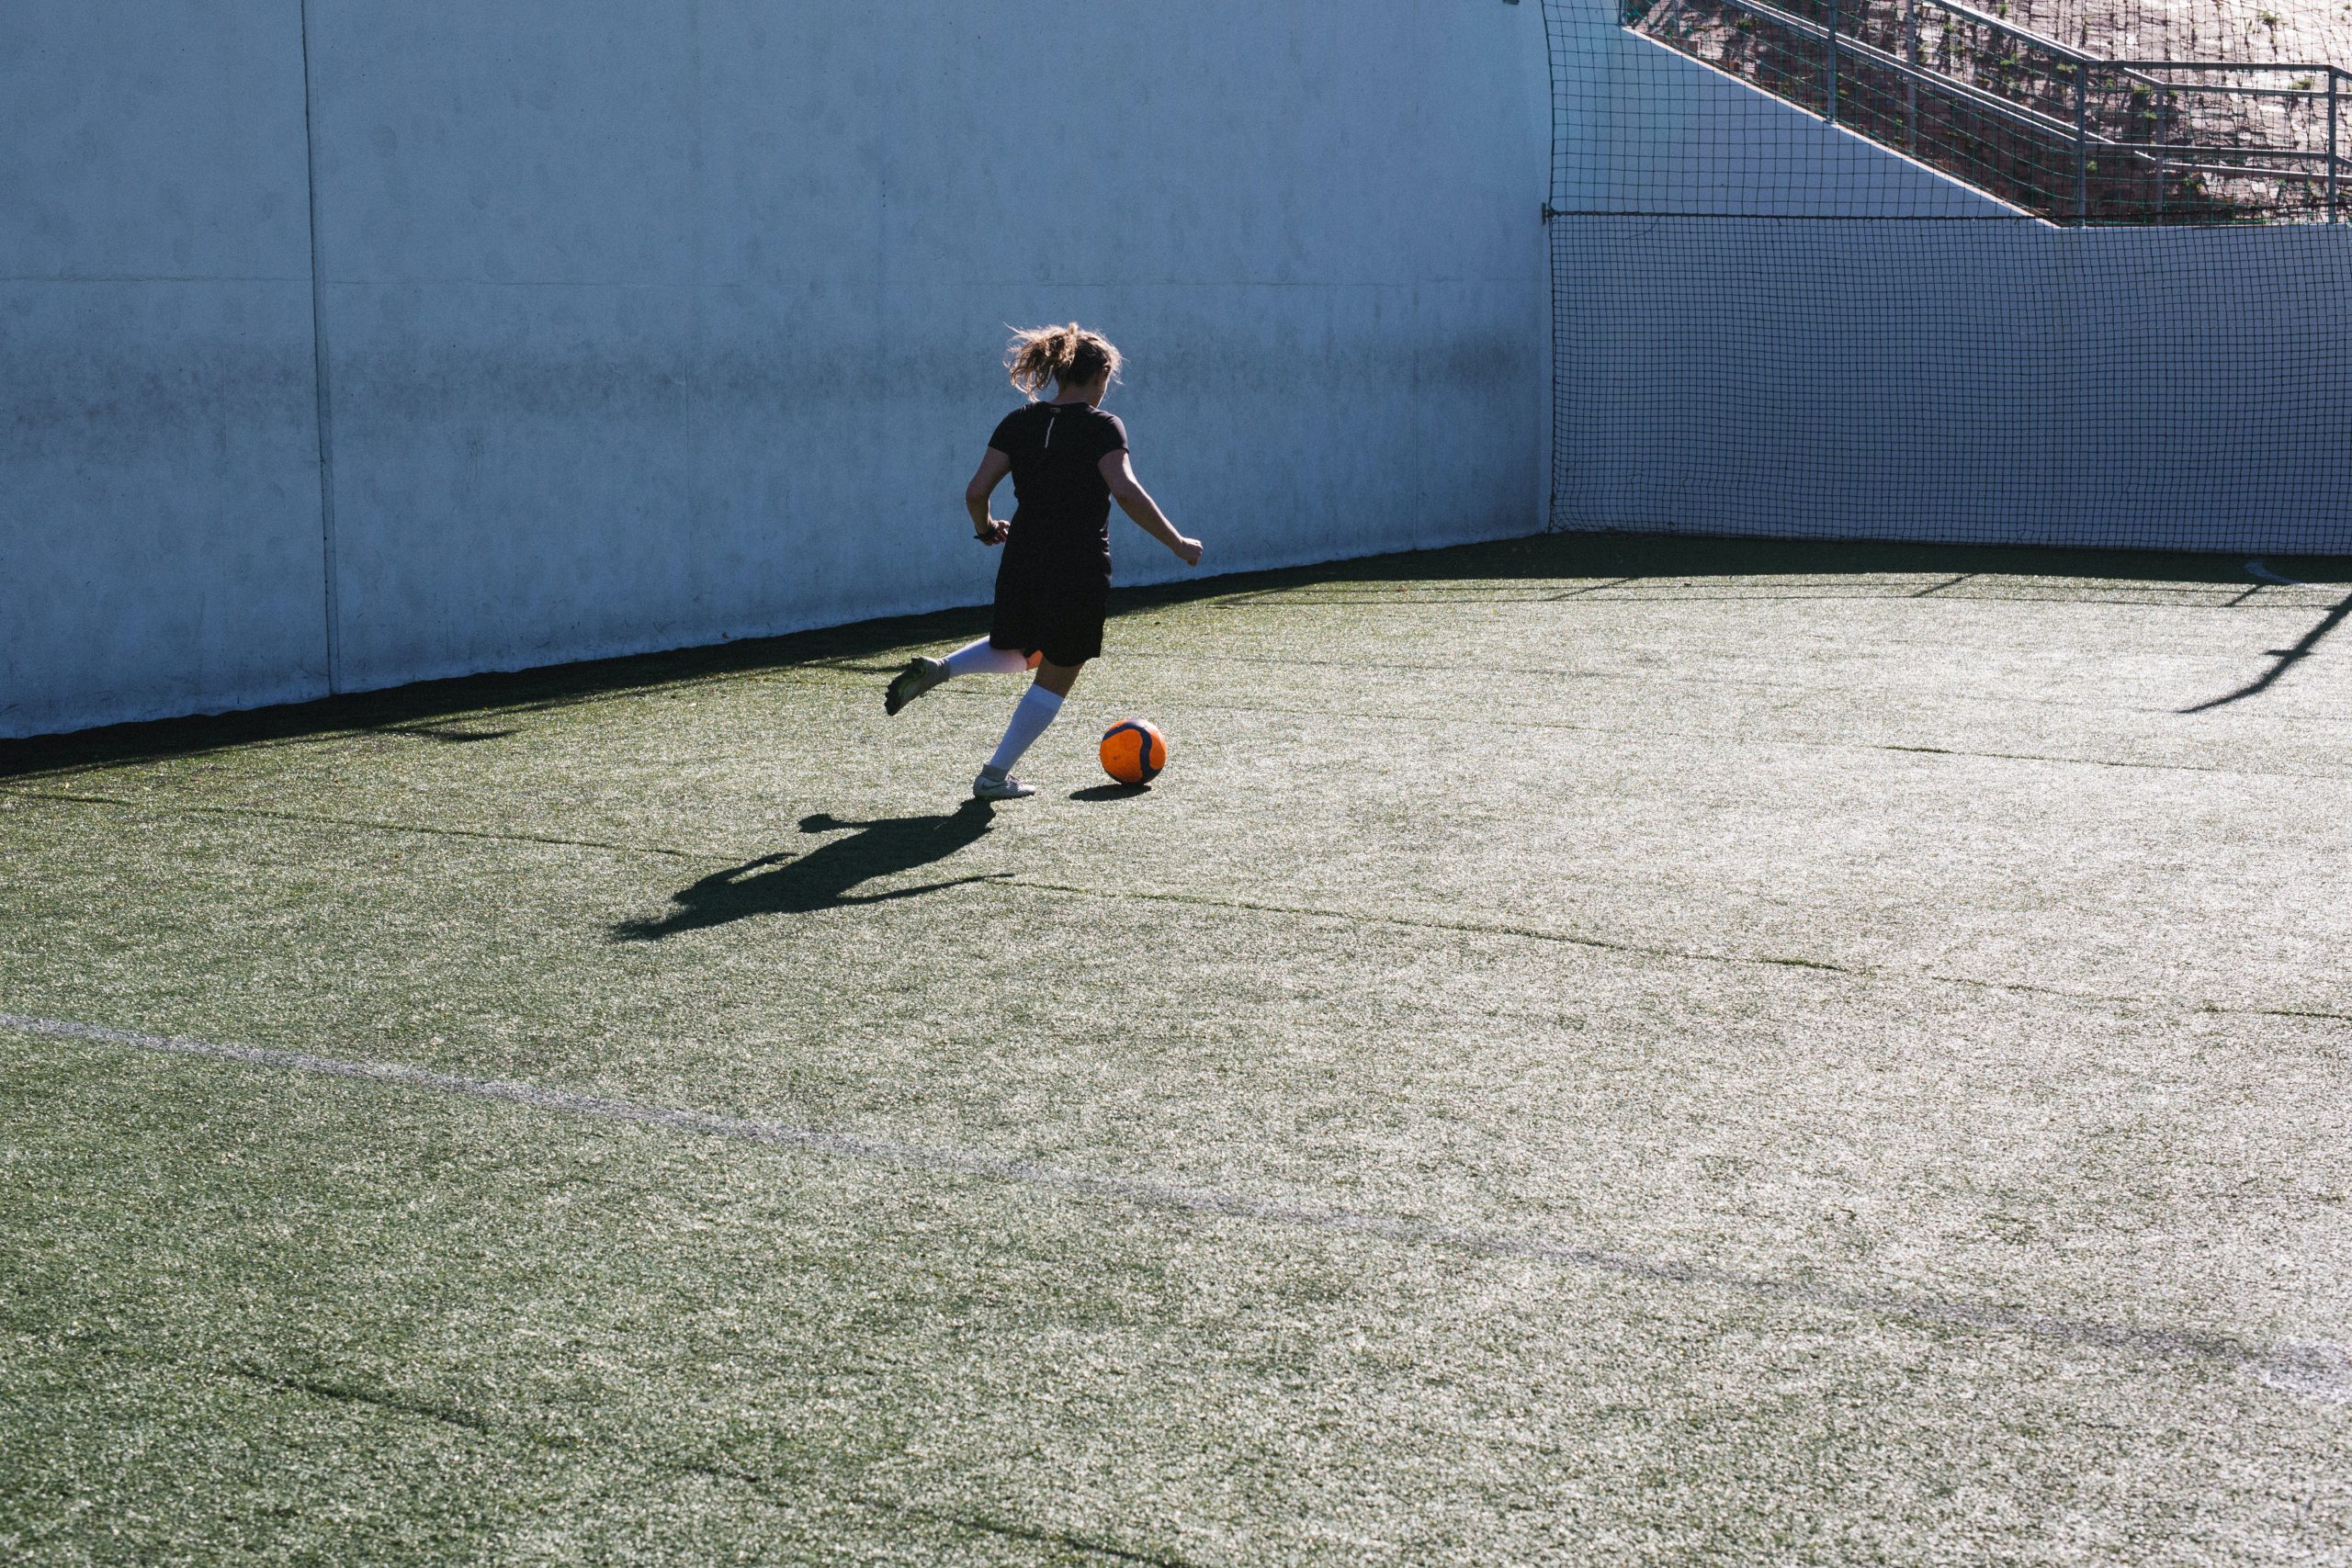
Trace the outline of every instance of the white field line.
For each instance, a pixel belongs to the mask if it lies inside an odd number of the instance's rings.
[[[2108,1323],[1886,1292],[1837,1292],[1723,1269],[1515,1235],[1401,1219],[1336,1206],[1268,1199],[1138,1179],[1102,1176],[1005,1157],[803,1128],[786,1123],[628,1101],[514,1081],[471,1077],[406,1065],[127,1031],[91,1024],[0,1012],[0,1032],[118,1044],[154,1053],[214,1059],[298,1073],[356,1079],[698,1134],[735,1139],[903,1169],[950,1172],[1157,1210],[1194,1213],[1489,1256],[1534,1259],[1636,1280],[1698,1284],[1749,1296],[1982,1331],[2014,1333],[2137,1354],[2191,1358],[2241,1367],[2275,1390],[2336,1402],[2352,1402],[2352,1359],[2332,1341],[2285,1341],[2266,1353],[2231,1337],[2204,1331]]]

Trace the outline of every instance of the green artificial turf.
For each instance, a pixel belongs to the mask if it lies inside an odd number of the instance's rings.
[[[1555,536],[1130,595],[1067,711],[1023,769],[1046,793],[990,809],[963,800],[1019,682],[967,679],[885,718],[888,671],[983,626],[971,613],[0,748],[0,1555],[35,1562],[2290,1562],[2352,1555],[2352,658],[2346,562],[2268,562],[2299,587],[2199,558]],[[1168,731],[1172,765],[1148,792],[1105,788],[1092,738],[1128,715]],[[407,1077],[187,1054],[57,1024],[308,1054]]]

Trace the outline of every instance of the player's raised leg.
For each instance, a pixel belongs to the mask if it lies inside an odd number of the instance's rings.
[[[886,694],[886,713],[894,716],[916,698],[956,676],[983,673],[1018,673],[1030,669],[1033,660],[1017,649],[994,648],[985,637],[953,651],[941,660],[917,655],[893,678]]]

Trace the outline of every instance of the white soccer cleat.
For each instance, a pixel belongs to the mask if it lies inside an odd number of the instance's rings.
[[[1025,783],[1007,773],[993,773],[984,769],[974,780],[972,793],[975,798],[982,800],[1003,800],[1027,797],[1038,793],[1036,786]]]

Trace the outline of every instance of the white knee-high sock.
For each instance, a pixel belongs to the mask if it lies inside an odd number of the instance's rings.
[[[1063,697],[1034,683],[1017,705],[1001,742],[987,764],[989,770],[1000,773],[1009,770],[1037,738],[1049,727],[1063,705]]]
[[[987,638],[983,637],[948,654],[944,660],[950,676],[987,673],[1012,673],[1025,671],[1028,667],[1026,656],[1020,650],[992,648]]]

